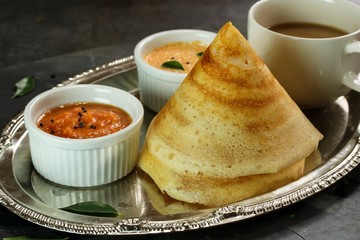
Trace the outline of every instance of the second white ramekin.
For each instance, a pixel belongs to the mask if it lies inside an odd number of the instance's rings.
[[[179,73],[162,70],[152,66],[145,61],[144,57],[152,50],[163,45],[175,42],[186,42],[199,41],[207,45],[211,43],[216,35],[215,33],[203,30],[187,29],[178,29],[176,30],[170,30],[156,33],[145,38],[136,45],[134,52],[134,56],[138,71],[139,89],[142,102],[151,109],[157,112],[162,108],[178,87],[186,76],[187,74],[183,73]]]

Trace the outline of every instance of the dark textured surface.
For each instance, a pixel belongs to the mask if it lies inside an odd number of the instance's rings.
[[[156,0],[126,1],[104,0],[79,0],[70,2],[61,0],[38,1],[0,0],[0,48],[2,55],[0,59],[0,67],[21,63],[78,51],[112,45],[118,45],[123,48],[125,56],[131,54],[136,43],[142,38],[152,33],[173,28],[194,28],[213,31],[217,31],[226,21],[231,21],[246,35],[246,13],[253,1],[226,0],[221,2],[210,0],[195,1],[187,0],[172,0],[164,1]]]
[[[212,0],[194,1],[187,0],[151,1],[142,0],[138,1],[93,0],[63,1],[56,0],[50,1],[34,1],[0,0],[0,128],[2,129],[9,120],[23,109],[28,101],[37,94],[74,75],[95,67],[132,54],[134,46],[141,38],[158,31],[175,28],[195,28],[213,31],[217,31],[225,22],[230,21],[246,36],[247,12],[249,8],[255,1],[235,0],[216,1]],[[328,189],[303,201],[275,212],[252,219],[211,228],[181,233],[122,237],[110,236],[90,236],[74,235],[45,228],[26,221],[0,206],[0,237],[33,236],[46,238],[65,237],[72,239],[212,239],[292,239],[359,239],[358,234],[360,230],[360,170],[358,166],[351,173]],[[36,89],[30,94],[21,98],[11,99],[16,81],[27,75],[35,76],[37,83]]]

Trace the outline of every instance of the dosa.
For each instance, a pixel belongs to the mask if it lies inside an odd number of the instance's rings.
[[[312,153],[317,147],[322,135],[307,118],[271,73],[243,36],[230,22],[223,26],[198,62],[187,76],[175,93],[152,121],[147,131],[145,142],[137,165],[152,178],[162,192],[178,200],[212,206],[216,206],[237,201],[276,189],[301,177],[304,169],[304,159]]]

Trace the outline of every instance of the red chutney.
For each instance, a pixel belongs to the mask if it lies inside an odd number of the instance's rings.
[[[101,137],[118,131],[126,127],[131,124],[132,120],[131,116],[123,110],[117,107],[111,105],[96,103],[84,102],[86,103],[75,103],[62,105],[46,111],[38,120],[37,125],[39,128],[48,133],[57,136],[66,138],[81,139]]]

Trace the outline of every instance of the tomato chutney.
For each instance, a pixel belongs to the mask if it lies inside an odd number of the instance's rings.
[[[47,111],[41,115],[36,125],[42,130],[50,134],[61,137],[68,138],[79,139],[94,138],[108,135],[121,130],[131,124],[132,120],[131,116],[123,110],[117,107],[111,105],[98,103],[86,102],[81,102],[77,103],[65,104],[54,108]]]

